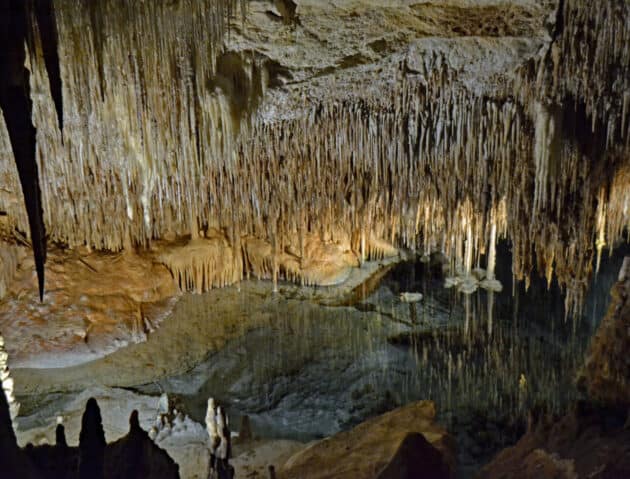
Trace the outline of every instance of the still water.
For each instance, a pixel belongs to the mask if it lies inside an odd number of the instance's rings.
[[[457,437],[460,472],[464,477],[491,458],[499,449],[515,442],[523,431],[527,410],[535,406],[562,414],[570,402],[580,396],[574,385],[575,372],[581,364],[589,340],[607,309],[609,292],[628,247],[603,260],[599,274],[592,280],[583,317],[565,320],[562,295],[555,284],[548,291],[544,280],[534,280],[528,291],[521,285],[512,286],[509,247],[502,245],[496,274],[505,287],[501,293],[477,292],[469,296],[445,289],[440,268],[419,262],[405,262],[394,267],[373,289],[359,296],[350,305],[326,306],[283,299],[273,304],[266,324],[228,342],[226,346],[185,374],[138,388],[144,392],[176,394],[192,418],[203,422],[207,398],[211,396],[226,404],[233,424],[238,424],[239,416],[248,415],[255,435],[306,441],[330,435],[353,426],[367,418],[415,400],[428,399],[435,401],[441,422]],[[401,292],[421,292],[425,298],[419,303],[404,303],[399,296]]]

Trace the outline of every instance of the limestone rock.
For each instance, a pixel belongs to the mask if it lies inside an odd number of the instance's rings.
[[[452,475],[449,466],[444,460],[442,453],[430,444],[422,434],[418,433],[410,433],[403,440],[395,455],[387,466],[378,474],[377,479],[416,479],[421,478],[444,479],[449,479]]]
[[[477,477],[490,479],[497,478],[531,479],[563,478],[570,479],[586,477],[600,479],[630,477],[630,430],[624,427],[625,416],[616,416],[605,409],[596,408],[584,403],[577,403],[572,412],[561,418],[543,417],[531,423],[526,434],[513,446],[502,451],[487,465],[481,471]]]
[[[283,479],[308,477],[314,479],[341,477],[351,477],[357,479],[363,479],[382,477],[394,477],[387,474],[403,470],[406,464],[410,466],[411,446],[422,444],[423,457],[414,456],[417,461],[423,460],[427,467],[432,464],[447,475],[438,477],[448,477],[454,472],[454,441],[443,428],[434,423],[435,407],[431,401],[421,401],[400,408],[364,422],[349,431],[340,433],[311,445],[288,460],[278,473],[278,477]],[[422,434],[423,440],[417,436]]]
[[[578,384],[585,389],[591,399],[613,407],[629,408],[630,404],[630,362],[627,355],[630,350],[630,278],[625,275],[624,270],[630,262],[630,258],[625,258],[620,274],[620,281],[615,284],[611,290],[612,301],[607,312],[590,344],[584,364],[578,378]]]
[[[127,344],[145,341],[147,337],[173,308],[173,300],[179,293],[167,269],[155,261],[152,252],[118,254],[51,248],[48,254],[46,275],[47,285],[46,301],[40,303],[32,276],[33,267],[31,257],[25,260],[12,281],[3,307],[0,311],[0,329],[4,333],[14,367],[59,367],[97,358]],[[36,336],[26,332],[30,327],[37,329]],[[65,363],[61,361],[59,352],[64,353]]]

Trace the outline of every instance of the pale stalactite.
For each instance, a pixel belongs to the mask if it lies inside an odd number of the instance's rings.
[[[605,234],[606,230],[606,190],[601,187],[598,197],[596,219],[596,226],[597,236],[595,244],[597,252],[596,273],[600,272],[599,271],[601,261],[601,257],[603,249],[606,245],[606,238]]]
[[[535,170],[535,186],[533,208],[533,215],[539,214],[540,210],[552,200],[552,196],[548,190],[555,184],[554,171],[554,163],[559,155],[561,128],[561,117],[559,112],[542,104],[537,102],[535,106],[535,141],[534,148]]]
[[[240,261],[240,251],[231,247],[224,236],[220,233],[215,231],[208,234],[208,237],[193,239],[182,245],[175,245],[167,247],[164,252],[159,255],[158,260],[170,270],[176,282],[182,290],[187,291],[203,292],[212,288],[228,286],[241,280],[243,276],[242,261]]]
[[[5,350],[4,339],[0,333],[0,381],[3,392],[6,396],[9,407],[9,411],[14,430],[17,428],[15,421],[20,409],[20,405],[16,400],[14,396],[14,383],[13,378],[10,377],[10,373],[8,365],[8,355]]]

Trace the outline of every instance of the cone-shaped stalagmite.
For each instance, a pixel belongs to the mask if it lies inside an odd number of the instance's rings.
[[[81,429],[79,440],[79,449],[80,453],[79,464],[79,479],[104,479],[104,456],[106,443],[99,406],[94,398],[90,398],[87,403],[85,411],[82,418]]]

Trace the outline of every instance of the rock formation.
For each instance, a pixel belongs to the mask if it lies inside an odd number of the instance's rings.
[[[606,409],[594,408],[586,404],[577,404],[572,412],[561,418],[546,417],[532,418],[527,432],[516,445],[501,452],[479,473],[478,478],[513,478],[517,479],[536,478],[574,478],[578,477],[605,478],[618,478],[627,477],[630,473],[630,431],[624,427],[625,415],[618,416]]]
[[[10,421],[14,429],[16,427],[14,422],[19,412],[20,405],[16,400],[14,396],[14,385],[13,378],[10,377],[10,373],[8,365],[8,355],[5,350],[3,337],[0,333],[0,384],[2,389],[2,393],[5,397],[8,404]]]
[[[630,257],[626,257],[616,285],[611,290],[612,304],[593,338],[583,367],[578,381],[586,391],[589,397],[601,403],[622,409],[630,407],[630,361],[628,361],[628,351],[630,351]]]
[[[288,460],[277,473],[279,478],[313,478],[352,477],[357,479],[407,477],[427,477],[444,478],[453,477],[455,467],[454,442],[444,429],[435,424],[435,406],[429,401],[416,402],[364,422],[350,431],[342,432],[311,445]]]
[[[130,433],[112,444],[106,444],[98,405],[94,399],[88,401],[83,418],[79,447],[67,447],[62,425],[58,425],[56,433],[57,441],[56,445],[33,446],[29,444],[23,450],[19,448],[9,420],[8,406],[4,395],[0,395],[0,458],[2,465],[2,477],[9,479],[29,479],[48,478],[71,479],[79,477],[102,477],[106,479],[134,479],[155,478],[174,479],[179,478],[178,467],[170,457],[150,440],[147,433],[140,428],[136,410],[130,415]]]
[[[87,479],[89,478],[104,479],[104,454],[106,443],[100,411],[96,401],[92,397],[87,403],[85,411],[82,420],[81,432],[79,442],[79,469],[78,474],[80,479]]]
[[[210,454],[209,479],[232,479],[234,476],[234,468],[228,463],[232,456],[231,449],[231,434],[229,429],[227,416],[224,409],[220,406],[217,407],[213,398],[209,398],[206,416],[206,423],[208,435],[208,446]]]

